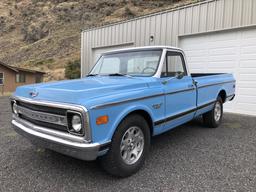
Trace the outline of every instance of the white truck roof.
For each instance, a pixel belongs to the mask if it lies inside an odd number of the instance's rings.
[[[181,51],[183,50],[177,47],[168,46],[164,46],[158,45],[160,46],[147,46],[139,47],[125,48],[113,50],[102,53],[104,54],[115,53],[127,51],[139,50],[143,50],[158,49],[170,49],[180,51]]]

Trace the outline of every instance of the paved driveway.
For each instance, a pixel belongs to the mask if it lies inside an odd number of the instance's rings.
[[[90,162],[86,162],[71,158],[51,151],[38,148],[32,145],[24,138],[16,134],[12,129],[10,123],[10,114],[9,101],[7,97],[0,97],[0,191],[101,191],[212,191],[256,191],[256,117],[225,114],[221,127],[215,129],[203,128],[200,119],[175,129],[165,134],[155,137],[152,142],[151,152],[144,167],[135,175],[125,179],[116,179],[106,174],[99,166],[98,161]]]

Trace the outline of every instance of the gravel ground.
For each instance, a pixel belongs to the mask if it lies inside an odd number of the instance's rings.
[[[0,97],[0,191],[107,191],[207,191],[256,191],[256,118],[254,117],[229,114],[225,114],[222,125],[216,129],[203,128],[201,120],[196,120],[162,135],[155,137],[152,142],[151,152],[143,168],[136,174],[128,178],[122,179],[113,178],[105,173],[100,167],[98,161],[90,162],[86,162],[56,153],[51,151],[38,148],[32,145],[24,138],[18,135],[12,130],[10,122],[11,116],[8,97]]]

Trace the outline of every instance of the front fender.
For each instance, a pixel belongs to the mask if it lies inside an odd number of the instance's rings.
[[[155,102],[151,100],[148,101],[140,102],[129,103],[100,109],[96,109],[90,112],[90,119],[92,131],[92,138],[93,142],[101,143],[105,143],[106,142],[111,141],[112,138],[118,126],[123,119],[128,115],[133,112],[137,110],[142,110],[148,113],[151,118],[153,122],[159,119],[158,115],[163,115],[164,107],[163,107],[155,112],[152,106],[152,104]],[[101,116],[104,115],[108,115],[109,119],[109,123],[102,125],[97,125],[96,122],[97,117]]]
[[[138,110],[142,110],[148,113],[151,118],[153,124],[154,120],[154,116],[152,111],[153,110],[148,107],[149,106],[144,105],[140,105],[136,104],[137,105],[133,104],[135,105],[130,105],[125,108],[121,111],[120,110],[120,114],[116,117],[114,122],[112,128],[107,137],[110,138],[112,138],[114,133],[118,126],[122,121],[123,119],[133,112]]]

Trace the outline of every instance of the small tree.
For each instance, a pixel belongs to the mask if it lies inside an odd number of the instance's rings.
[[[65,69],[65,77],[68,79],[75,79],[80,78],[80,60],[75,60],[73,61],[69,61],[66,66]]]

